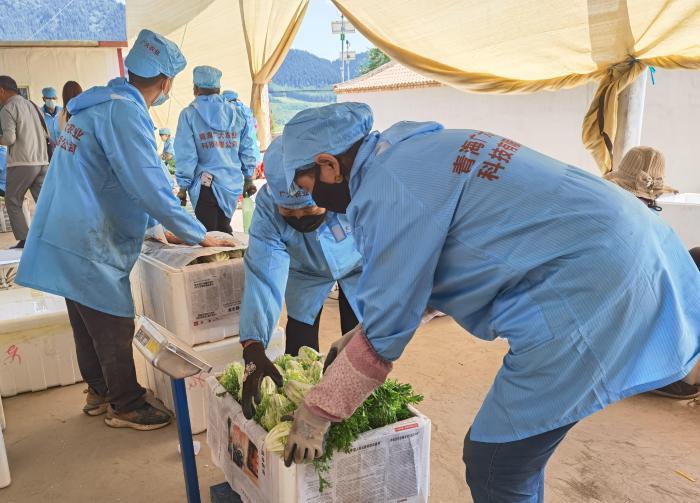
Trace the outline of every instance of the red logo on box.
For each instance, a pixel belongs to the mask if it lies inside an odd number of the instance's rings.
[[[416,428],[418,428],[418,424],[416,423],[413,423],[409,424],[401,426],[395,428],[395,432],[398,432]]]

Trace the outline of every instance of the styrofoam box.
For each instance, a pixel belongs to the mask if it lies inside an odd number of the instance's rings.
[[[26,288],[14,288],[0,292],[0,357],[2,361],[0,365],[0,395],[5,398],[22,392],[43,390],[55,386],[73,384],[82,380],[78,367],[74,342],[72,332],[63,298]]]
[[[185,379],[190,419],[193,434],[201,433],[207,429],[206,378],[221,373],[234,361],[243,361],[242,347],[238,336],[220,341],[199,345],[193,348],[197,356],[213,367],[211,374],[203,372],[197,375]],[[137,375],[141,384],[152,391],[156,397],[162,401],[169,410],[174,411],[174,406],[171,383],[169,376],[150,365],[139,352],[135,350],[135,360],[137,368]],[[278,327],[271,336],[266,353],[271,360],[284,354],[285,344],[284,331]]]
[[[430,452],[431,421],[416,410],[413,418],[364,433],[355,441],[349,453],[336,452],[332,458],[330,471],[325,477],[331,485],[319,494],[319,480],[312,464],[285,466],[281,456],[266,451],[264,444],[266,433],[257,423],[244,419],[241,408],[213,377],[207,381],[209,406],[207,438],[214,463],[223,471],[227,481],[245,503],[338,503],[342,502],[405,503],[427,502],[429,494]]]
[[[239,334],[240,304],[242,299],[244,278],[243,259],[233,259],[226,261],[192,265],[180,269],[174,268],[149,256],[141,254],[137,263],[138,270],[131,274],[136,283],[132,285],[132,291],[137,287],[140,291],[134,296],[136,302],[140,303],[143,315],[166,328],[190,346],[224,339]]]
[[[677,233],[687,248],[691,248],[700,246],[700,194],[690,193],[683,193],[670,196],[665,196],[657,200],[657,204],[663,209],[659,214]]]

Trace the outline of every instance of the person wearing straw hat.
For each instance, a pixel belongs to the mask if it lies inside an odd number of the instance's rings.
[[[677,193],[678,191],[671,187],[665,185],[664,181],[665,169],[665,158],[662,152],[648,146],[639,146],[631,149],[627,152],[616,169],[608,173],[604,177],[635,196],[648,207],[655,211],[662,211],[656,203],[657,198],[666,193]],[[692,399],[700,396],[700,391],[697,387],[679,380],[650,392],[666,397],[685,400]]]
[[[606,174],[604,178],[616,184],[636,196],[650,208],[657,210],[656,199],[664,193],[677,193],[677,190],[664,184],[665,164],[664,154],[653,148],[645,146],[639,146],[631,149],[627,152],[616,169]]]

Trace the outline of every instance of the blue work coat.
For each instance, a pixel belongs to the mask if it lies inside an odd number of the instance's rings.
[[[362,259],[356,249],[350,228],[344,215],[327,212],[326,220],[317,230],[304,234],[290,227],[279,213],[270,193],[269,185],[265,185],[257,194],[256,207],[250,229],[248,248],[245,255],[245,287],[241,307],[240,332],[242,341],[250,339],[261,341],[266,346],[280,316],[284,296],[289,317],[307,324],[313,324],[334,283],[338,281],[354,312],[358,313],[356,300],[357,284],[360,275]]]
[[[42,112],[47,128],[51,141],[55,143],[60,134],[59,121],[59,114],[63,107],[57,105],[53,115],[49,112],[47,107],[44,104],[40,109]]]
[[[180,114],[175,141],[176,163],[176,180],[179,187],[188,189],[193,208],[196,208],[200,191],[202,173],[208,173],[213,176],[212,189],[219,206],[227,217],[231,218],[235,210],[239,198],[242,193],[244,178],[253,178],[257,160],[254,143],[248,131],[247,122],[242,112],[231,106],[219,95],[199,96],[186,108]]]
[[[355,161],[350,180],[352,201],[346,212],[365,263],[358,287],[358,302],[369,341],[382,359],[397,360],[419,325],[427,304],[449,315],[473,335],[486,340],[504,337],[511,346],[471,429],[471,439],[486,442],[506,442],[525,438],[575,422],[622,398],[666,385],[688,374],[700,357],[700,274],[675,232],[630,194],[607,181],[498,136],[471,130],[444,130],[439,124],[402,122],[381,133],[372,133],[364,142]]]
[[[164,175],[153,132],[153,125],[145,102],[139,91],[120,78],[112,80],[106,87],[95,87],[70,101],[69,110],[72,116],[59,138],[36,209],[17,275],[18,284],[59,295],[102,312],[123,317],[132,317],[134,313],[129,280],[129,274],[140,252],[149,216],[159,221],[175,234],[190,244],[201,242],[206,233],[205,228],[181,207]]]
[[[253,146],[253,152],[252,154],[255,158],[255,163],[256,167],[260,163],[261,157],[259,142],[257,136],[257,122],[251,109],[240,101],[238,100],[228,100],[224,98],[233,108],[243,113],[246,120],[246,131],[249,136],[247,142]]]

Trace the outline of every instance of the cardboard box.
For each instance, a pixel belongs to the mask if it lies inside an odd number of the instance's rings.
[[[195,355],[213,367],[211,374],[203,372],[197,375],[185,379],[186,389],[190,419],[193,434],[201,433],[207,429],[207,392],[206,379],[212,374],[216,375],[222,373],[232,362],[237,361],[243,362],[242,348],[238,336],[220,341],[196,346],[192,348]],[[151,390],[156,397],[161,400],[169,410],[174,411],[174,404],[171,383],[169,376],[150,365],[139,351],[135,349],[134,354],[137,371],[137,376],[141,385]],[[284,353],[285,345],[284,331],[278,327],[272,335],[266,352],[269,358],[273,360]]]
[[[318,493],[319,479],[312,465],[295,465],[287,469],[280,456],[270,453],[264,447],[265,430],[257,424],[244,418],[240,405],[227,394],[214,377],[207,379],[209,407],[207,439],[214,463],[222,470],[227,481],[245,503],[335,503],[339,502],[406,503],[427,502],[429,493],[429,474],[431,422],[417,411],[415,417],[362,434],[354,444],[351,453],[335,453],[327,479],[331,484],[323,493]]]

